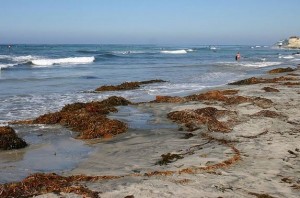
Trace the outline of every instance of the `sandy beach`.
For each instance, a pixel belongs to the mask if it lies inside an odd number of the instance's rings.
[[[286,76],[296,78],[291,81],[295,85],[284,85],[285,81],[274,83],[263,83],[248,85],[223,87],[229,89],[239,90],[237,95],[248,97],[259,97],[271,100],[269,105],[259,105],[248,102],[235,105],[227,105],[221,102],[209,101],[203,103],[191,102],[180,104],[176,103],[164,108],[165,116],[168,112],[209,107],[214,107],[220,110],[229,110],[235,112],[234,123],[231,131],[227,133],[213,132],[208,132],[205,126],[192,132],[195,136],[186,141],[183,149],[181,144],[172,151],[165,152],[180,153],[193,150],[190,154],[168,165],[168,168],[162,168],[156,171],[174,171],[170,173],[155,173],[150,177],[133,177],[90,185],[92,189],[102,191],[100,197],[124,197],[129,194],[135,197],[299,197],[300,174],[299,169],[300,165],[299,152],[300,133],[299,84],[299,69],[291,74],[270,75],[263,77],[271,79],[281,76]],[[213,139],[209,143],[198,141],[203,138],[204,133]],[[161,114],[161,106],[154,104],[145,104],[155,109]],[[272,87],[280,92],[266,92],[263,87]],[[225,122],[232,118],[224,116],[219,119]],[[235,157],[237,159],[225,164],[221,164]],[[209,165],[212,169],[206,169]],[[198,144],[202,146],[196,148]]]
[[[259,82],[254,84],[230,85],[219,88],[216,95],[210,94],[217,90],[207,90],[192,96],[181,97],[157,97],[156,101],[131,106],[142,112],[150,112],[153,116],[152,122],[159,126],[150,130],[157,135],[150,142],[145,135],[138,135],[129,129],[128,134],[105,140],[108,143],[97,148],[84,160],[79,163],[72,171],[63,173],[61,176],[53,175],[63,185],[67,184],[65,188],[51,193],[46,186],[35,193],[39,197],[114,197],[238,197],[282,197],[295,198],[300,196],[300,102],[299,98],[300,90],[300,71],[299,66],[295,71],[276,74],[267,74],[259,78]],[[1,185],[1,193],[5,193],[9,184]],[[120,109],[119,114],[113,115],[113,119],[127,112]],[[118,152],[118,157],[109,158],[109,153]],[[171,125],[177,127],[163,129],[163,125]],[[146,123],[141,125],[141,129],[147,127]],[[206,99],[205,92],[212,97]],[[42,174],[42,178],[52,174]],[[135,155],[126,155],[126,153],[135,153]],[[124,138],[129,141],[123,144]],[[130,115],[126,121],[130,123]],[[71,188],[82,189],[77,191]],[[115,144],[109,144],[111,140]]]

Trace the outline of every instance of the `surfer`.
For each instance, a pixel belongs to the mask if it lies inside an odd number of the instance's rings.
[[[241,57],[239,52],[238,52],[235,57],[235,60],[238,61],[239,61]]]

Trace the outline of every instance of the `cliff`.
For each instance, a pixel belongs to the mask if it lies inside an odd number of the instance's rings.
[[[296,36],[293,36],[289,38],[288,41],[287,45],[284,47],[289,48],[300,48],[300,37]]]

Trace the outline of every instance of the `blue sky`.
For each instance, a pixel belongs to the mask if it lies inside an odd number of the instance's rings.
[[[67,44],[71,43],[116,44],[213,44],[272,44],[278,40],[294,35],[300,35],[300,0],[0,0],[0,43],[32,43]]]

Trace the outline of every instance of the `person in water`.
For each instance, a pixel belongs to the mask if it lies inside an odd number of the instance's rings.
[[[239,61],[241,57],[239,52],[238,52],[235,57],[235,60],[238,61]]]

